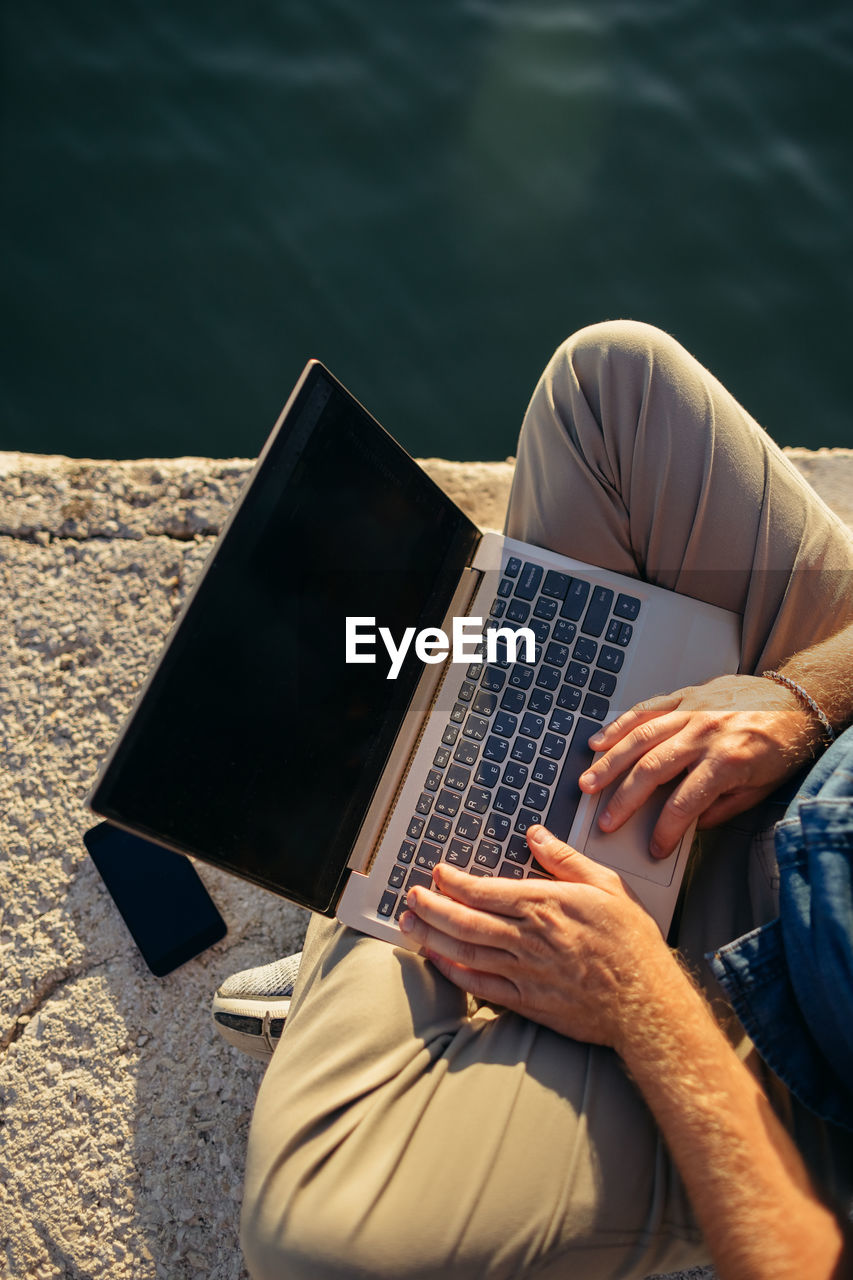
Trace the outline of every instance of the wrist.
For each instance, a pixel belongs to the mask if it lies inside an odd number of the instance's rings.
[[[786,688],[796,700],[799,706],[810,718],[816,730],[818,739],[823,741],[826,746],[835,739],[836,733],[828,715],[818,702],[804,686],[790,674],[772,669],[762,671],[762,677]]]

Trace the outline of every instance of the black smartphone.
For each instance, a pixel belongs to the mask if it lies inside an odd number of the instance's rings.
[[[189,858],[104,822],[84,833],[84,843],[149,969],[157,976],[165,975],[225,936],[225,923]]]

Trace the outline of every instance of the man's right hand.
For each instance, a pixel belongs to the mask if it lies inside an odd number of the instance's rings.
[[[581,791],[594,794],[621,778],[598,822],[604,831],[616,831],[651,795],[655,789],[684,775],[668,797],[653,832],[650,850],[656,858],[670,855],[694,820],[702,827],[719,824],[760,802],[813,755],[822,738],[821,727],[790,690],[762,677],[725,676],[640,703],[589,738],[590,747],[602,754],[580,778]]]

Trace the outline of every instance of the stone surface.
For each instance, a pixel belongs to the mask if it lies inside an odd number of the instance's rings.
[[[220,1042],[208,1024],[209,995],[227,974],[299,948],[305,914],[280,899],[207,868],[199,868],[229,925],[227,939],[165,979],[152,978],[137,954],[81,843],[91,819],[83,803],[96,771],[250,468],[244,460],[177,459],[115,463],[0,453],[0,736],[4,761],[0,793],[0,1274],[14,1280],[66,1277],[97,1280],[243,1280],[237,1230],[246,1136],[261,1067]],[[512,462],[459,464],[429,459],[425,467],[482,526],[500,527],[512,473]],[[792,451],[792,459],[845,519],[853,524],[853,451]]]

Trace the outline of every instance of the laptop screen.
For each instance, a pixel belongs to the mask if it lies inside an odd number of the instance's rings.
[[[332,911],[351,848],[423,667],[411,651],[396,681],[387,678],[390,663],[383,645],[377,643],[375,666],[345,661],[345,618],[372,617],[398,640],[407,627],[440,626],[461,572],[479,538],[478,530],[323,367],[312,361],[277,425],[91,797],[92,808],[106,818],[287,895],[315,910]]]

